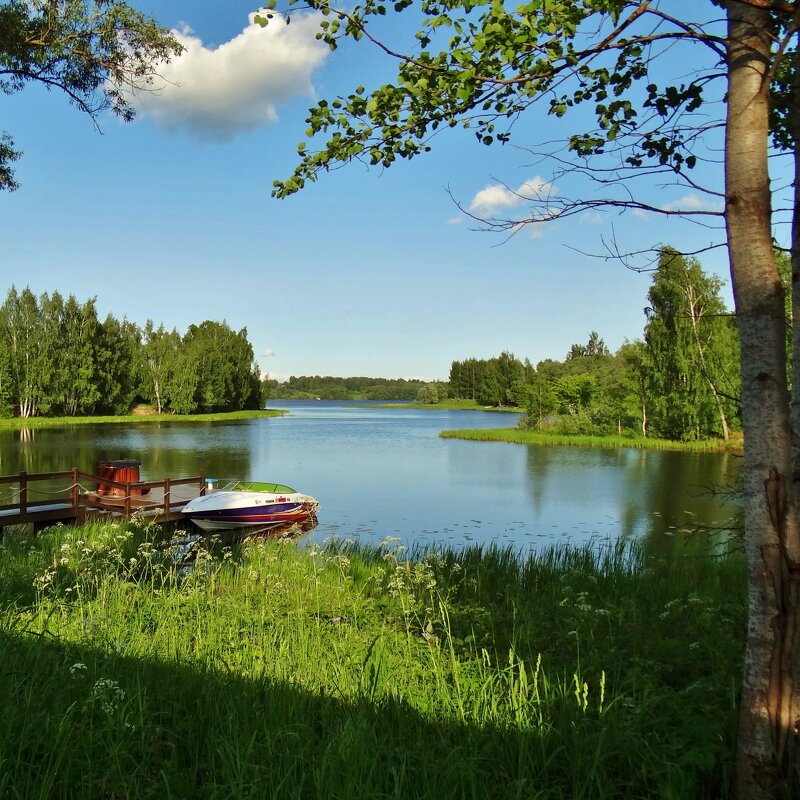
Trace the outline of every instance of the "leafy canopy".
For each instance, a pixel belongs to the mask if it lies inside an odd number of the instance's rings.
[[[109,109],[128,122],[135,114],[127,90],[147,89],[152,83],[158,64],[181,52],[182,47],[168,31],[140,12],[117,0],[10,0],[0,5],[0,92],[10,94],[20,91],[29,83],[36,82],[63,91],[74,105],[94,119],[101,112]],[[18,187],[11,164],[21,156],[8,132],[0,133],[0,189],[12,190]]]
[[[297,147],[301,160],[290,179],[275,182],[273,195],[285,198],[325,171],[356,158],[382,167],[429,150],[431,138],[443,128],[466,127],[485,145],[509,142],[515,121],[536,102],[546,102],[548,113],[560,118],[576,106],[589,103],[597,125],[569,136],[567,149],[580,158],[625,149],[607,182],[642,167],[677,172],[695,167],[697,125],[685,123],[683,114],[701,107],[707,83],[720,73],[704,74],[689,82],[659,86],[649,77],[654,48],[677,41],[699,43],[712,51],[712,62],[723,63],[725,42],[711,34],[709,20],[676,20],[650,0],[534,0],[512,8],[499,0],[399,0],[392,4],[370,0],[349,10],[332,8],[328,0],[311,0],[302,7],[314,9],[324,17],[318,37],[335,50],[343,38],[367,39],[398,62],[397,79],[369,92],[361,85],[350,96],[321,101],[311,109],[306,134],[309,139],[321,134],[327,140],[320,150],[312,150],[305,141]],[[412,8],[423,15],[413,52],[402,53],[389,47],[372,32],[376,20],[393,8],[396,13]],[[634,99],[629,90],[643,80],[641,100]],[[262,24],[269,24],[274,15],[266,11],[255,18]]]

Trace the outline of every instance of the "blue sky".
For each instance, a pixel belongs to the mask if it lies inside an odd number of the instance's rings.
[[[648,215],[582,215],[522,230],[510,239],[472,230],[446,189],[465,206],[492,213],[489,201],[509,200],[500,187],[554,181],[551,169],[518,148],[485,148],[464,131],[436,137],[433,153],[383,171],[350,164],[284,201],[269,197],[273,180],[290,176],[312,101],[391,79],[393,64],[368,46],[349,46],[332,54],[316,47],[311,21],[296,17],[288,29],[254,29],[247,17],[257,6],[238,0],[210,5],[182,0],[148,0],[137,5],[183,35],[188,54],[171,66],[172,85],[156,97],[139,96],[137,118],[131,125],[103,116],[99,130],[60,95],[35,86],[1,99],[3,124],[26,154],[16,168],[20,191],[0,194],[0,286],[96,297],[98,310],[143,324],[148,318],[183,332],[189,324],[213,318],[247,330],[262,369],[279,378],[303,374],[362,375],[446,380],[452,359],[495,356],[505,349],[532,360],[563,358],[572,343],[585,341],[595,329],[612,349],[642,334],[649,276],[578,252],[602,253],[602,240],[615,235],[627,246],[640,249],[667,242],[689,250],[720,239],[717,233],[687,222]],[[652,185],[645,190],[647,200],[661,207],[680,201],[698,207],[711,202],[680,186]],[[515,141],[555,138],[561,129],[554,121],[534,111]],[[706,270],[727,276],[726,253],[719,249],[700,258]],[[573,178],[554,179],[558,189],[590,191]],[[399,40],[412,21],[385,30]],[[703,174],[712,185],[720,176],[713,164]]]

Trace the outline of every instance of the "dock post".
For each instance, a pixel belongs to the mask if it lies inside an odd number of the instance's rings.
[[[168,476],[164,481],[164,511],[165,515],[170,515],[171,501],[170,496],[171,492],[170,485],[170,479]]]
[[[125,486],[125,492],[126,492],[124,504],[124,514],[126,519],[131,517],[131,483],[126,481]]]
[[[78,470],[75,466],[72,469],[71,503],[77,514],[79,502]]]
[[[27,497],[28,493],[27,476],[27,471],[21,471],[19,477],[19,491],[20,513],[24,515],[27,513]]]

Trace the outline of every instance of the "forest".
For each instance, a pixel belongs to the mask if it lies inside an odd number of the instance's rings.
[[[436,404],[448,398],[472,400],[484,406],[523,408],[522,427],[566,434],[594,435],[619,434],[677,440],[729,438],[741,431],[739,353],[736,319],[721,297],[722,279],[706,274],[699,261],[668,247],[661,249],[648,294],[643,338],[627,341],[613,354],[598,333],[592,330],[586,342],[573,344],[562,361],[547,359],[534,364],[507,351],[494,358],[453,360],[447,382],[363,377],[293,376],[283,383],[261,376],[245,328],[235,332],[224,322],[202,321],[182,334],[148,320],[143,327],[111,315],[99,321],[94,297],[82,303],[71,295],[65,299],[58,292],[37,297],[27,288],[18,293],[12,286],[0,310],[0,417],[121,415],[142,404],[159,413],[208,413],[262,408],[267,399],[390,400]],[[790,273],[787,256],[776,255],[780,274],[788,284]]]
[[[279,399],[371,400],[410,400],[433,406],[449,398],[471,400],[483,406],[520,408],[526,412],[519,423],[522,427],[568,435],[627,435],[684,441],[714,438],[728,439],[741,433],[739,347],[736,319],[721,297],[723,280],[704,271],[698,259],[684,256],[671,246],[661,249],[648,293],[643,338],[627,341],[613,354],[598,333],[592,330],[586,342],[573,344],[562,360],[546,359],[534,364],[507,351],[494,358],[469,358],[451,363],[448,382],[311,376],[291,377],[287,382],[266,381],[270,398]],[[788,257],[776,254],[779,271],[787,285],[791,277]],[[792,308],[786,305],[787,320]]]
[[[724,283],[718,277],[706,275],[697,259],[685,257],[672,248],[664,248],[660,253],[648,295],[643,338],[626,342],[612,354],[598,334],[592,331],[586,344],[573,344],[563,361],[548,359],[534,365],[506,351],[492,359],[470,358],[452,363],[449,379],[449,396],[474,400],[484,405],[517,406],[526,410],[520,425],[532,429],[548,429],[558,433],[590,435],[623,434],[678,440],[721,438],[726,440],[741,431],[739,347],[736,319],[719,295]],[[789,260],[780,254],[777,258],[782,277],[789,280]]]
[[[624,434],[682,441],[712,438],[728,439],[741,431],[738,333],[735,316],[721,299],[722,279],[706,274],[697,258],[687,258],[669,246],[661,250],[648,295],[643,338],[626,342],[612,354],[598,333],[592,330],[587,342],[573,344],[563,360],[545,359],[534,366],[527,357],[522,361],[509,351],[488,359],[471,358],[452,362],[448,382],[427,382],[364,378],[292,377],[287,383],[270,382],[271,396],[283,399],[413,400],[431,406],[449,398],[472,400],[483,406],[522,408],[526,411],[520,426],[571,435],[593,435]],[[778,268],[788,286],[789,262],[784,254],[777,254]],[[792,309],[787,305],[787,319]]]
[[[262,408],[264,400],[261,378],[245,328],[235,332],[224,322],[205,321],[189,327],[183,335],[148,320],[143,328],[129,321],[109,315],[103,320],[98,319],[95,297],[80,303],[72,294],[65,299],[57,291],[36,296],[27,288],[19,292],[12,286],[0,308],[0,417],[123,415],[139,404],[149,406],[156,412],[180,414],[221,412]]]
[[[288,382],[265,381],[269,395],[277,399],[368,400],[411,400],[431,406],[449,398],[471,400],[483,406],[520,408],[525,411],[519,426],[567,435],[626,435],[683,441],[717,438],[728,440],[741,434],[739,343],[736,317],[722,299],[723,280],[705,272],[698,258],[686,257],[672,247],[661,248],[649,288],[642,337],[625,342],[613,353],[595,330],[584,343],[573,343],[563,360],[547,359],[534,364],[507,351],[493,358],[470,358],[452,361],[448,382],[307,376],[289,378]],[[776,253],[777,268],[787,288],[791,279],[788,256]],[[787,330],[791,331],[791,305],[786,301]]]

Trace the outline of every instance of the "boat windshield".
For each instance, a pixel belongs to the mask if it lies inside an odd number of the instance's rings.
[[[295,493],[296,490],[283,484],[260,482],[232,481],[221,487],[221,491],[238,491],[253,492],[276,493],[284,494],[289,493]]]

